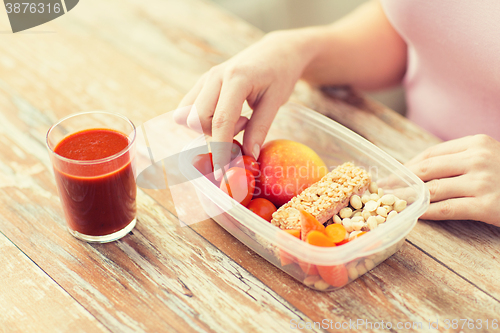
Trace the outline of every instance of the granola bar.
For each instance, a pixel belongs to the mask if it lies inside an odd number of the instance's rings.
[[[350,197],[355,194],[361,194],[367,189],[370,183],[370,177],[367,172],[351,163],[346,162],[324,176],[321,180],[302,191],[300,194],[294,197],[287,203],[278,209],[273,215],[272,224],[282,229],[300,229],[300,216],[299,209],[305,210],[314,216],[321,224],[330,219],[349,203]]]

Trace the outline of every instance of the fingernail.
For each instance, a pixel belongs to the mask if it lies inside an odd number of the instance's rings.
[[[218,164],[214,165],[214,177],[217,181],[221,179],[222,177],[222,170]]]
[[[252,151],[253,155],[256,161],[258,159],[260,152],[260,146],[257,144],[255,144]]]

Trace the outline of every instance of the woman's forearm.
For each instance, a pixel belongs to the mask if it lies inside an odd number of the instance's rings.
[[[290,32],[303,41],[299,46],[306,55],[308,61],[303,70],[303,78],[313,84],[322,85],[351,85],[358,88],[369,90],[384,88],[400,83],[406,69],[407,48],[405,42],[394,29],[386,17],[379,1],[370,1],[340,20],[330,25],[300,29]]]

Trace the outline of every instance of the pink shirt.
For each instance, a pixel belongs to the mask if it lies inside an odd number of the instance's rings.
[[[446,140],[479,133],[487,134],[500,141],[500,0],[381,0],[384,9],[389,20],[408,44],[408,66],[404,80],[408,109],[408,118],[439,137]]]

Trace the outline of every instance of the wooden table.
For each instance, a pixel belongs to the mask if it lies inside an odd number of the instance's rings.
[[[28,33],[2,34],[0,52],[0,332],[160,332],[164,331],[281,332],[291,330],[291,320],[317,322],[324,319],[342,323],[352,321],[391,322],[395,332],[409,331],[396,324],[423,323],[423,328],[413,331],[427,331],[429,321],[439,321],[439,331],[445,331],[445,319],[483,319],[483,327],[464,331],[491,331],[492,320],[500,318],[500,229],[473,221],[419,222],[400,251],[364,276],[337,292],[321,293],[304,287],[237,241],[211,220],[180,228],[168,190],[138,190],[139,221],[136,228],[120,241],[99,245],[78,241],[67,232],[45,144],[46,130],[59,118],[77,111],[103,109],[126,114],[136,125],[173,109],[202,73],[233,55],[262,36],[261,32],[206,1],[192,0],[163,1],[159,0],[85,0],[69,13]],[[438,140],[387,108],[352,94],[332,99],[300,82],[292,98],[329,116],[356,131],[403,162]],[[0,30],[10,30],[5,15]]]

